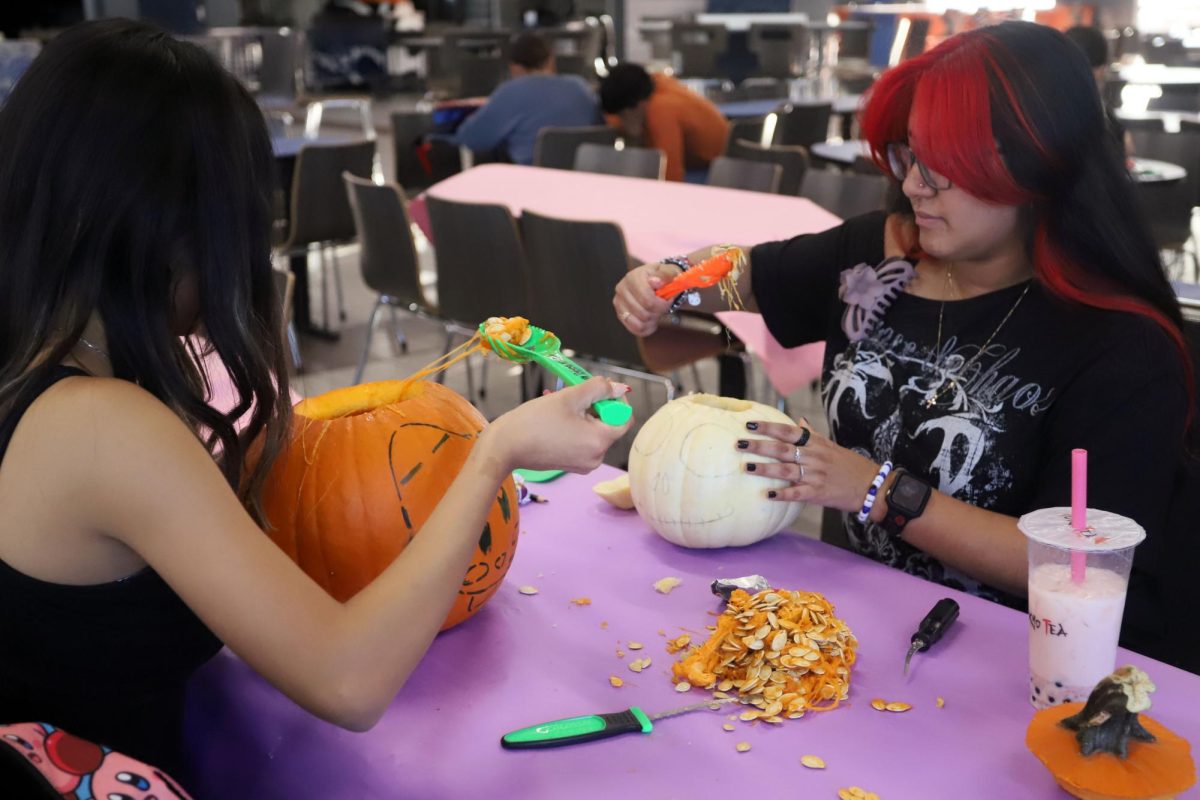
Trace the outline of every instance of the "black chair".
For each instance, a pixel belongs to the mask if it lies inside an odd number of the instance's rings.
[[[720,156],[711,163],[708,176],[708,185],[712,186],[770,193],[778,193],[784,169],[778,164],[761,161],[756,161]]]
[[[509,78],[509,67],[506,59],[499,56],[477,54],[468,52],[460,55],[459,61],[460,97],[488,97],[499,85]]]
[[[751,24],[747,35],[749,49],[757,57],[758,65],[754,74],[785,81],[807,73],[809,65],[810,34],[804,25]]]
[[[779,145],[811,147],[811,145],[828,139],[832,107],[832,102],[813,102],[809,103],[789,103],[780,110],[775,112],[777,120],[771,145]]]
[[[575,168],[576,153],[580,145],[587,143],[596,144],[610,148],[614,147],[618,137],[617,129],[607,126],[587,126],[583,127],[558,128],[554,127],[544,128],[539,131],[535,143],[533,159],[533,166],[570,170]]]
[[[536,317],[532,317],[525,255],[516,221],[505,205],[454,202],[427,195],[426,202],[437,259],[438,308],[446,333],[445,352],[449,352],[455,337],[470,337],[476,332],[478,325],[491,316],[524,316],[542,324]],[[475,392],[473,371],[467,362],[468,396],[473,398]],[[480,396],[484,396],[486,389],[486,372],[488,360],[484,358]],[[437,379],[441,383],[445,378],[440,373]]]
[[[725,75],[719,67],[719,58],[728,50],[728,32],[724,25],[709,25],[692,22],[677,21],[672,24],[670,36],[675,72],[683,78],[721,78]]]
[[[805,175],[800,195],[812,201],[834,214],[844,219],[881,209],[885,206],[888,179],[881,175],[867,175],[821,169],[810,169]]]
[[[368,178],[372,175],[376,149],[373,140],[346,144],[304,145],[296,157],[292,181],[288,236],[279,249],[290,256],[306,254],[314,244],[320,253],[322,272],[322,321],[326,332],[330,331],[328,293],[329,255],[331,259],[338,300],[339,319],[345,320],[344,301],[336,247],[354,241],[356,234],[354,221],[342,180],[342,173]],[[297,275],[297,292],[307,292],[307,275]]]
[[[1135,193],[1149,223],[1152,235],[1158,249],[1172,254],[1171,262],[1167,266],[1173,277],[1182,277],[1183,272],[1181,262],[1185,256],[1190,256],[1197,275],[1200,275],[1200,265],[1195,254],[1186,249],[1192,234],[1191,226],[1194,195],[1185,180],[1165,183],[1153,182],[1135,182]]]
[[[676,381],[655,373],[669,373],[725,351],[727,344],[720,326],[714,324],[706,330],[663,325],[655,334],[644,339],[632,336],[619,322],[609,302],[614,289],[631,265],[621,228],[610,222],[583,222],[546,217],[526,210],[520,221],[528,258],[533,316],[541,327],[551,330],[583,359],[603,363],[608,371],[662,384],[670,400],[674,395]]]
[[[578,147],[575,158],[574,169],[580,171],[660,180],[664,178],[666,165],[665,155],[657,149],[629,147],[617,151],[614,147],[585,142]]]
[[[1200,205],[1200,133],[1193,129],[1185,129],[1177,133],[1147,130],[1130,130],[1136,155],[1180,165],[1188,171],[1183,183],[1187,187],[1186,195],[1189,206]]]
[[[419,260],[412,232],[412,224],[402,190],[394,184],[380,184],[345,173],[343,178],[360,243],[360,269],[363,282],[379,295],[369,317],[363,349],[353,383],[360,383],[367,361],[380,310],[385,307],[389,308],[392,333],[401,352],[407,352],[407,340],[397,318],[396,309],[401,308],[420,316],[437,316],[437,307],[427,296],[420,280]]]
[[[731,148],[739,139],[755,143],[761,143],[766,116],[763,117],[750,117],[733,119],[729,121],[729,129],[723,154],[732,155]]]
[[[742,140],[734,143],[727,153],[731,157],[743,160],[778,164],[781,168],[781,177],[777,193],[788,195],[795,195],[799,193],[804,177],[809,170],[810,160],[806,149],[802,147],[766,146]]]
[[[442,139],[428,140],[428,136],[435,131],[436,126],[431,112],[404,111],[391,114],[395,181],[408,192],[417,192],[462,171],[462,161],[460,149]]]

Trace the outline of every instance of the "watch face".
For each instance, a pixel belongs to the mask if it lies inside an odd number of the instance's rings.
[[[901,510],[910,511],[915,511],[920,508],[923,500],[929,491],[929,487],[920,480],[905,474],[900,477],[896,483],[891,494],[891,502]]]

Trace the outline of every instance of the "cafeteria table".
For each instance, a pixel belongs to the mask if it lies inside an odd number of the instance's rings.
[[[524,209],[563,219],[616,222],[623,230],[630,255],[645,261],[691,252],[707,245],[724,243],[750,245],[825,230],[839,223],[840,219],[805,198],[684,183],[505,164],[485,164],[466,170],[428,188],[427,194],[440,199],[474,203],[505,203],[516,216]],[[410,204],[411,216],[428,237],[431,233],[423,195]]]
[[[707,550],[680,549],[657,536],[635,512],[616,510],[592,493],[592,484],[620,474],[604,466],[588,476],[567,475],[537,488],[549,502],[520,507],[520,543],[500,592],[474,618],[439,636],[378,724],[369,733],[351,733],[319,720],[293,704],[226,649],[204,667],[189,685],[187,739],[197,798],[486,799],[599,798],[835,798],[838,788],[859,786],[888,800],[963,798],[1059,800],[1065,796],[1023,742],[1033,710],[1028,699],[1028,615],[921,579],[805,536],[787,532],[748,547]],[[774,725],[734,721],[732,733],[722,729],[736,705],[658,721],[651,732],[539,751],[505,751],[498,739],[511,730],[562,717],[624,710],[634,704],[652,713],[703,701],[711,695],[697,688],[680,694],[672,683],[666,639],[687,632],[699,643],[722,606],[708,586],[714,578],[761,574],[776,587],[822,592],[858,638],[858,659],[851,672],[849,698],[839,708]],[[1157,686],[1149,714],[1194,744],[1200,741],[1200,677],[1123,650],[1117,660],[1146,670]],[[908,678],[900,672],[911,634],[922,617],[944,596],[961,603],[961,616],[941,642],[915,657]],[[875,710],[873,698],[912,704],[904,714]],[[670,594],[659,594],[651,584],[669,575],[683,580]],[[799,763],[801,755],[819,755],[828,768],[810,771]],[[634,658],[650,658],[652,665],[638,674],[628,668]],[[521,586],[535,586],[535,596],[518,593]],[[621,689],[609,684],[610,675],[624,679]]]

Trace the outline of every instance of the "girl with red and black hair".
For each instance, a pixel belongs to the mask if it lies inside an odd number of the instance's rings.
[[[760,423],[738,447],[779,461],[745,465],[756,474],[789,480],[792,486],[769,495],[775,500],[801,500],[844,511],[846,531],[853,549],[905,571],[1019,606],[1026,587],[1026,544],[1016,525],[1018,515],[1040,507],[1070,505],[1070,450],[1089,450],[1091,504],[1135,518],[1150,536],[1136,560],[1126,615],[1126,641],[1154,650],[1166,611],[1154,607],[1160,559],[1154,556],[1184,449],[1193,379],[1179,309],[1112,138],[1089,66],[1080,51],[1056,30],[1028,23],[1008,23],[962,34],[884,74],[867,97],[860,124],[875,160],[898,188],[890,211],[863,215],[831,230],[754,247],[745,284],[774,336],[787,347],[826,340],[823,395],[831,438],[814,433],[803,419],[795,426]],[[667,306],[652,291],[678,273],[675,265],[650,263],[633,271],[619,284],[613,301],[618,316],[635,335],[649,335]]]

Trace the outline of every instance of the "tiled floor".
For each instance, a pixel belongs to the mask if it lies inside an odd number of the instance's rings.
[[[342,325],[340,339],[332,343],[301,335],[300,344],[305,369],[294,377],[295,389],[306,397],[352,384],[366,336],[366,324],[376,297],[360,279],[356,246],[349,246],[338,250],[347,318]],[[364,381],[403,378],[442,355],[446,336],[441,323],[400,311],[396,318],[408,342],[407,352],[402,354],[388,333],[389,317],[383,313],[372,341]],[[490,420],[520,403],[520,384],[513,367],[493,358],[488,366],[486,380],[482,381],[483,358],[476,356],[468,361],[478,384],[486,386],[486,396],[473,398],[475,403]],[[666,401],[663,387],[634,381],[633,401],[637,418],[645,419]],[[824,429],[824,416],[815,393],[805,389],[788,398],[788,412],[794,417],[804,415],[819,429]],[[310,296],[314,315],[320,315],[321,303],[319,265],[315,257],[310,265]],[[636,428],[611,449],[607,462],[621,467],[627,462],[629,447],[636,432]],[[457,365],[446,373],[446,384],[460,393],[467,394],[467,366]],[[710,360],[698,365],[703,391],[717,391],[716,361]],[[384,162],[384,176],[393,176],[390,137],[380,124],[379,149]],[[424,270],[431,282],[436,279],[436,256],[431,247],[423,242],[420,249]],[[773,398],[765,396],[761,372],[754,369],[750,375],[751,397],[773,404]],[[816,532],[820,526],[820,509],[808,509],[796,529]],[[685,392],[697,390],[688,370],[682,372]],[[608,309],[608,298],[602,298],[597,308]]]

